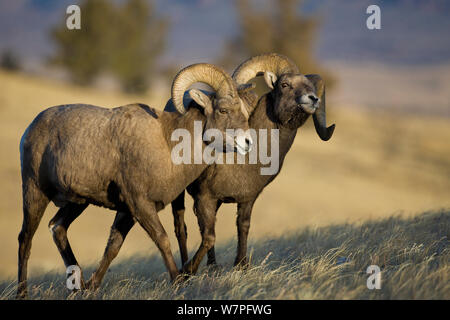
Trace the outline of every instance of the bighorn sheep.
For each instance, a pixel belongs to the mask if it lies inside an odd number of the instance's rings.
[[[206,169],[197,180],[188,186],[187,190],[194,199],[194,209],[197,216],[203,239],[208,239],[205,246],[201,247],[190,261],[186,262],[188,254],[182,254],[183,271],[189,273],[195,273],[208,248],[208,264],[216,264],[214,247],[216,212],[222,203],[237,203],[237,220],[238,242],[237,253],[234,264],[243,266],[247,265],[247,242],[252,208],[257,198],[264,188],[278,175],[286,155],[290,149],[298,130],[312,114],[316,131],[320,138],[325,141],[329,140],[334,132],[335,125],[326,128],[325,95],[325,83],[319,75],[304,75],[300,74],[297,66],[286,57],[276,54],[263,54],[249,59],[241,64],[232,75],[237,85],[245,84],[258,75],[263,74],[266,83],[272,90],[260,98],[250,116],[249,121],[250,128],[257,129],[279,129],[279,159],[280,169],[274,175],[260,175],[261,164],[240,164],[228,165],[216,164]],[[187,253],[186,244],[186,227],[184,223],[184,192],[172,204],[175,226],[179,240],[180,252]],[[267,153],[273,152],[269,143]]]
[[[78,264],[72,251],[66,235],[68,227],[90,203],[118,211],[111,230],[114,239],[125,238],[124,229],[129,228],[137,221],[156,244],[173,281],[179,273],[174,260],[167,235],[159,219],[157,212],[174,199],[206,169],[207,163],[175,165],[171,160],[171,150],[175,142],[171,141],[171,133],[178,128],[183,128],[193,133],[194,121],[201,121],[204,129],[215,128],[222,132],[228,129],[248,129],[248,115],[243,109],[243,103],[239,97],[235,83],[224,70],[209,64],[195,64],[181,70],[173,80],[172,93],[173,104],[180,113],[160,112],[140,103],[109,109],[88,105],[65,105],[48,108],[39,114],[25,131],[20,144],[23,196],[23,223],[19,238],[18,298],[25,297],[27,293],[27,263],[30,253],[32,239],[48,203],[52,201],[60,208],[49,224],[56,245],[66,266]],[[188,92],[198,107],[184,108],[183,95],[187,88],[197,82],[206,83],[214,89],[216,95],[210,97],[195,88]],[[94,286],[103,269],[89,279]],[[242,148],[249,150],[251,141],[247,138]],[[200,135],[200,145],[205,146]]]
[[[263,54],[252,58],[241,64],[233,74],[233,78],[239,87],[246,86],[240,94],[250,114],[249,121],[250,128],[257,129],[279,129],[279,157],[280,169],[285,157],[293,142],[298,128],[304,124],[312,113],[316,131],[324,142],[330,139],[334,131],[335,125],[326,128],[325,97],[325,88],[323,80],[317,75],[304,75],[300,74],[297,66],[284,56],[276,54]],[[178,239],[183,268],[185,273],[195,273],[204,255],[208,252],[208,264],[215,264],[214,242],[215,238],[215,214],[222,203],[238,203],[237,225],[238,233],[238,250],[234,265],[246,265],[247,240],[252,209],[254,203],[261,192],[278,175],[279,171],[272,175],[260,175],[261,164],[248,164],[248,156],[245,164],[215,164],[208,167],[197,180],[188,186],[187,190],[194,199],[194,210],[197,216],[202,236],[202,242],[193,259],[187,262],[188,257],[186,245],[187,234],[184,219],[184,190],[172,203],[172,209],[174,217],[175,231]],[[263,75],[267,84],[272,90],[257,100],[257,96],[249,90],[247,82],[258,75]],[[109,248],[116,248],[122,246],[123,238],[116,238],[111,234],[108,244]],[[107,259],[110,250],[106,248],[103,260],[108,266],[112,259]],[[124,230],[125,234],[130,230],[131,226],[125,226]],[[272,153],[269,145],[267,153]]]

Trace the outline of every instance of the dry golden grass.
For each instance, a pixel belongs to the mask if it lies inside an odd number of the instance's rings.
[[[450,204],[450,150],[448,146],[450,139],[450,119],[378,112],[355,107],[351,108],[334,103],[332,93],[328,99],[329,121],[338,124],[333,139],[326,143],[319,140],[310,123],[300,130],[279,177],[266,188],[256,203],[253,214],[250,235],[252,241],[279,236],[306,226],[315,227],[348,222],[361,222],[368,219],[385,217],[401,212],[407,217],[431,209],[448,208]],[[75,87],[53,81],[16,74],[0,73],[0,142],[2,151],[0,157],[0,241],[0,277],[14,277],[17,266],[17,236],[22,222],[19,156],[19,143],[22,133],[35,116],[45,108],[54,105],[81,102],[110,107],[136,102],[146,103],[157,108],[162,108],[169,94],[169,89],[160,94],[137,97],[124,95],[111,91],[103,91]],[[69,238],[81,266],[96,263],[102,254],[114,215],[111,211],[90,206],[81,217],[70,227]],[[47,223],[56,212],[56,208],[50,205],[35,236],[29,266],[31,277],[41,271],[56,270],[63,275],[64,267],[47,227]],[[157,252],[153,243],[137,225],[131,232],[118,258],[118,262],[136,254],[149,255]],[[217,226],[217,241],[219,246],[235,237],[235,205],[225,205],[219,212]],[[190,209],[193,202],[188,198],[187,205],[188,244],[191,250],[197,247],[200,239],[196,220]],[[177,251],[169,206],[159,214],[171,239],[173,251]]]
[[[65,286],[65,273],[51,272],[32,278],[29,285],[30,299],[312,299],[450,299],[450,251],[448,238],[450,231],[450,211],[430,212],[408,219],[395,217],[355,224],[342,224],[316,228],[305,228],[276,237],[263,240],[251,241],[249,245],[251,267],[245,271],[235,270],[231,266],[234,256],[234,243],[229,242],[218,247],[217,254],[223,265],[215,269],[202,267],[197,275],[184,282],[173,286],[168,280],[168,275],[158,253],[147,256],[135,256],[112,266],[100,289],[96,292],[82,291],[71,293]],[[381,272],[381,288],[369,290],[367,286],[368,275],[366,271],[369,265],[378,265]],[[0,299],[11,299],[15,297],[16,281],[0,281]]]

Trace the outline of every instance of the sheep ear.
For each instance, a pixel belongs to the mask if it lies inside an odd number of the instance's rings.
[[[272,89],[273,91],[274,87],[274,86],[277,80],[277,76],[274,73],[267,71],[265,72],[264,73],[264,79],[268,87]]]
[[[190,89],[189,92],[190,97],[199,105],[204,108],[205,112],[205,114],[209,114],[213,111],[211,99],[205,94],[201,91],[196,89]]]

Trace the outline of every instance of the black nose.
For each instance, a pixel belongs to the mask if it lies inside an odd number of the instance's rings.
[[[313,101],[313,103],[317,102],[319,100],[316,96],[312,95],[310,95],[308,96],[311,101]]]
[[[246,138],[245,141],[245,147],[247,152],[251,151],[252,150],[252,146],[253,142],[251,138]]]

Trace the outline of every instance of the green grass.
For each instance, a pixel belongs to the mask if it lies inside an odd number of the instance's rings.
[[[65,275],[60,273],[47,273],[29,279],[29,293],[31,299],[450,299],[450,250],[449,245],[450,211],[443,210],[438,212],[427,212],[412,218],[395,217],[358,224],[345,224],[316,228],[306,228],[278,237],[249,243],[251,266],[247,271],[234,270],[231,265],[235,252],[235,242],[230,242],[217,248],[217,259],[222,265],[215,270],[202,266],[197,275],[182,284],[171,285],[160,256],[136,257],[114,263],[97,292],[69,292],[65,287]],[[366,269],[372,263],[381,267],[381,290],[368,290],[366,284],[367,278]],[[0,299],[14,299],[16,286],[14,279],[0,280]],[[91,267],[83,271],[89,275]]]

